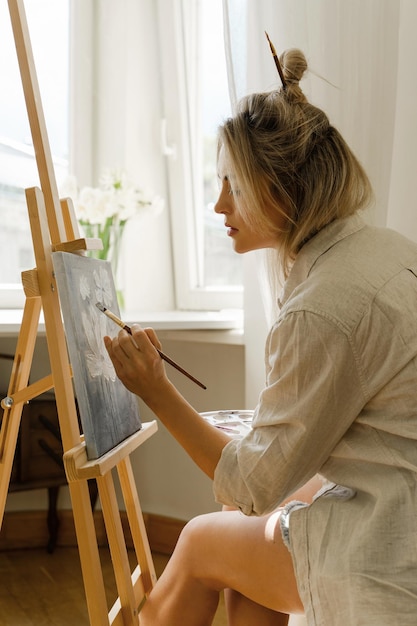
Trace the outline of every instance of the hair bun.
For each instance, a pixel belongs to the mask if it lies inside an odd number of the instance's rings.
[[[307,101],[299,85],[300,82],[308,68],[308,65],[304,54],[301,50],[294,48],[283,51],[279,58],[285,80],[287,93],[291,100],[295,102],[300,102]]]

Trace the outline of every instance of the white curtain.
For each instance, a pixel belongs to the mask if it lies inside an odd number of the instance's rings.
[[[417,240],[417,219],[415,215],[414,182],[417,175],[415,148],[417,144],[417,86],[415,78],[417,2],[412,0],[291,0],[224,0],[225,36],[232,100],[253,91],[274,89],[280,81],[263,31],[267,31],[278,53],[289,47],[300,47],[306,55],[311,70],[301,85],[310,101],[326,111],[332,123],[339,129],[367,170],[374,188],[376,200],[375,205],[368,213],[368,220],[374,224],[392,227]],[[248,405],[254,404],[263,382],[263,372],[260,362],[266,328],[263,314],[254,303],[259,302],[254,266],[256,255],[251,254],[245,263],[247,269],[245,317],[247,321],[245,325]]]

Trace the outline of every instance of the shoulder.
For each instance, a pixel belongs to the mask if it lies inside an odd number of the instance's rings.
[[[388,229],[365,226],[364,228],[339,241],[319,255],[304,278],[292,292],[282,309],[279,318],[281,322],[296,313],[304,312],[326,319],[349,333],[359,322],[380,293],[409,265],[417,264],[417,245],[394,231]]]

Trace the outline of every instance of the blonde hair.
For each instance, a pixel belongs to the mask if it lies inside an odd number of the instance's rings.
[[[296,255],[303,245],[325,226],[336,219],[346,217],[367,206],[372,198],[372,189],[365,171],[340,134],[330,123],[325,113],[308,102],[299,85],[307,66],[305,56],[299,49],[289,49],[280,56],[286,87],[275,91],[249,95],[239,102],[235,114],[219,128],[219,144],[225,150],[240,192],[237,201],[244,218],[257,232],[277,236],[277,246],[274,257],[286,277]]]

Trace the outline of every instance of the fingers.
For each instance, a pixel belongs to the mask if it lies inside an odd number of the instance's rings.
[[[123,362],[125,359],[124,352],[119,354],[120,358],[117,357],[117,353],[119,348],[118,338],[111,339],[109,336],[104,336],[104,342],[105,346],[115,369],[116,373],[119,378],[122,376],[123,368]],[[123,354],[123,356],[120,355]]]
[[[127,356],[131,353],[132,344],[135,349],[138,350],[145,351],[150,348],[150,344],[160,350],[162,345],[158,338],[156,333],[153,328],[143,328],[138,324],[133,324],[131,328],[131,335],[124,330],[120,331],[117,337],[117,343],[109,337],[104,338],[105,345],[110,354],[113,350],[113,348],[119,344],[123,347],[123,349]]]
[[[134,366],[134,364],[143,359],[152,361],[156,358],[161,359],[155,348],[160,348],[161,344],[154,330],[149,328],[144,329],[135,323],[131,329],[131,335],[124,330],[120,331],[118,335],[112,339],[109,336],[104,338],[105,346],[117,372],[122,367],[126,368],[130,365]]]
[[[155,333],[149,329],[144,330],[138,324],[131,327],[131,335],[125,330],[121,330],[115,338],[104,337],[104,343],[114,367],[117,376],[128,389],[142,398],[149,401],[160,393],[161,387],[167,381],[164,364],[156,347],[160,343]]]
[[[104,343],[114,367],[116,374],[126,388],[138,395],[142,394],[138,383],[143,376],[143,372],[146,371],[146,362],[143,362],[143,355],[138,348],[134,337],[129,334],[123,329],[119,334],[112,339],[109,337],[104,337]]]
[[[161,349],[162,345],[157,336],[153,328],[142,328],[139,324],[134,324],[131,328],[132,334],[131,338],[133,341],[133,343],[138,350],[146,354],[151,355],[155,355],[155,348],[159,350]]]
[[[113,347],[113,342],[114,340],[108,336],[104,336],[104,343],[108,353],[113,363],[116,358],[116,356]]]
[[[144,331],[153,345],[158,349],[160,350],[162,349],[162,345],[158,338],[156,333],[153,328],[143,328]]]
[[[155,332],[152,328],[148,328],[144,329],[139,324],[134,324],[131,328],[133,342],[137,349],[142,352],[150,354],[155,354],[155,348],[161,348],[161,344]]]

